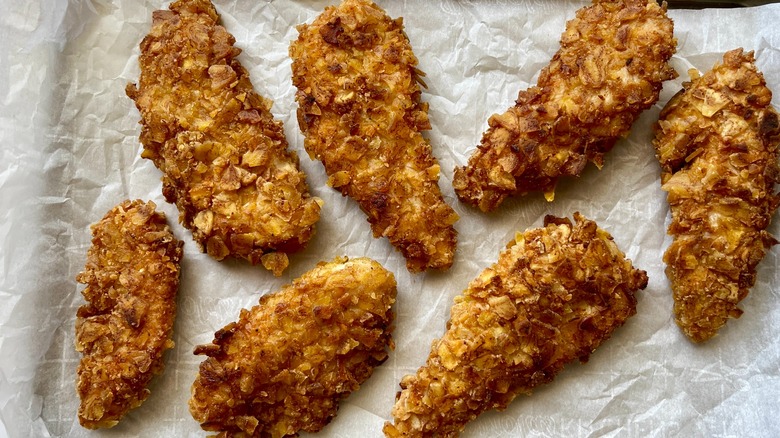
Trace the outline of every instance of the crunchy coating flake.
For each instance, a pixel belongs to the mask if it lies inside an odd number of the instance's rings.
[[[646,272],[634,268],[606,231],[598,228],[596,224],[575,213],[575,222],[547,215],[544,228],[531,229],[517,236],[500,255],[497,263],[483,271],[455,301],[444,337],[433,342],[427,363],[413,375],[404,376],[392,414],[395,424],[385,423],[384,432],[387,437],[457,437],[468,422],[489,409],[504,409],[519,394],[529,394],[534,387],[551,381],[565,364],[577,359],[585,363],[591,353],[636,311],[635,291],[647,287]]]
[[[288,265],[287,253],[302,249],[314,233],[314,225],[319,219],[321,200],[311,197],[295,153],[288,151],[281,122],[274,120],[270,112],[271,102],[254,91],[247,72],[236,58],[241,50],[233,46],[235,39],[218,22],[217,12],[209,0],[182,0],[172,3],[169,10],[154,11],[151,31],[142,41],[140,58],[141,74],[138,87],[130,83],[126,91],[141,113],[143,157],[150,159],[163,173],[163,193],[168,201],[176,204],[180,212],[180,222],[189,229],[202,249],[219,261],[229,256],[246,259],[253,264],[261,263],[278,276]]]
[[[179,282],[179,263],[182,256],[182,243],[174,237],[166,222],[165,215],[155,211],[156,205],[152,202],[132,201],[127,200],[115,207],[99,222],[91,227],[93,236],[84,271],[76,277],[77,281],[88,286],[81,292],[88,303],[78,309],[75,329],[76,335],[75,347],[83,356],[78,367],[77,391],[81,399],[78,415],[80,424],[89,429],[113,427],[130,410],[139,406],[149,395],[148,385],[153,376],[161,373],[164,366],[162,359],[163,353],[175,345],[171,339],[176,310],[176,298]]]
[[[579,176],[589,161],[601,169],[604,154],[611,150],[618,139],[627,135],[632,124],[644,110],[656,102],[664,81],[678,76],[668,62],[676,50],[672,19],[667,18],[665,5],[659,6],[655,0],[594,0],[593,4],[577,11],[576,18],[568,22],[561,39],[561,47],[552,60],[541,72],[536,86],[520,92],[515,105],[501,115],[495,114],[488,119],[489,128],[483,135],[481,143],[469,159],[467,166],[456,168],[453,185],[460,200],[478,207],[486,212],[496,209],[506,197],[540,191],[552,202],[557,178],[564,176]]]
[[[197,346],[195,353],[209,356],[200,366],[200,372],[192,387],[190,411],[205,430],[220,431],[220,437],[279,437],[295,435],[300,431],[318,432],[336,415],[339,402],[357,389],[388,356],[387,347],[392,348],[391,325],[394,316],[391,308],[396,298],[396,283],[392,274],[375,261],[365,258],[351,259],[341,258],[329,263],[322,263],[276,293],[263,296],[258,305],[249,310],[242,310],[239,320],[218,331],[212,344]]]
[[[419,132],[430,129],[426,103],[421,102],[420,73],[408,39],[404,33],[401,19],[391,20],[383,10],[369,0],[345,0],[337,7],[329,7],[310,25],[298,26],[299,38],[290,45],[293,81],[297,87],[298,121],[305,138],[305,147],[309,154],[322,162],[329,177],[327,184],[356,200],[367,216],[375,237],[385,236],[405,256],[409,271],[418,272],[429,268],[447,269],[452,265],[456,244],[456,232],[453,227],[459,216],[444,202],[438,184],[440,170],[428,142]]]
[[[675,239],[663,256],[674,296],[674,311],[677,323],[689,339],[697,343],[709,339],[732,317],[737,318],[743,313],[737,306],[755,283],[756,266],[764,257],[767,249],[778,242],[766,230],[780,200],[774,189],[780,178],[778,162],[778,143],[780,139],[780,125],[777,112],[770,106],[771,94],[762,75],[755,67],[753,54],[737,49],[726,53],[722,63],[700,77],[695,70],[691,72],[692,80],[664,107],[656,128],[654,144],[662,170],[662,189],[667,191],[672,217],[668,232]]]

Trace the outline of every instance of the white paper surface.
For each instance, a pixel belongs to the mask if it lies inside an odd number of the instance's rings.
[[[651,127],[662,105],[680,88],[690,66],[707,70],[728,50],[738,47],[756,51],[757,65],[780,97],[780,4],[740,10],[670,11],[679,45],[673,63],[681,78],[666,84],[659,103],[641,116],[628,139],[618,142],[601,172],[590,166],[581,178],[560,183],[553,204],[536,195],[508,200],[497,212],[487,215],[457,202],[451,184],[453,167],[464,164],[480,139],[490,115],[510,107],[518,92],[532,84],[556,50],[564,25],[584,1],[499,0],[378,2],[393,17],[402,16],[428,86],[422,97],[430,103],[431,142],[442,169],[440,186],[448,202],[460,213],[458,253],[450,272],[412,275],[386,240],[372,238],[365,217],[354,202],[326,186],[323,166],[307,158],[296,120],[287,44],[298,35],[293,26],[310,21],[333,1],[215,1],[224,23],[244,52],[239,56],[260,93],[275,101],[272,112],[283,121],[290,146],[300,154],[312,192],[326,201],[316,235],[305,251],[292,257],[290,269],[278,280],[262,268],[235,261],[220,263],[199,252],[189,232],[176,223],[177,209],[162,199],[159,170],[140,156],[138,112],[124,93],[126,82],[138,80],[138,45],[150,28],[152,10],[168,7],[160,1],[46,0],[19,2],[0,0],[0,287],[0,436],[134,436],[155,437],[206,436],[186,410],[190,387],[201,359],[191,354],[194,345],[210,342],[215,331],[237,318],[239,311],[323,261],[340,255],[373,257],[394,273],[398,281],[396,349],[365,385],[343,403],[337,418],[318,435],[324,437],[378,437],[392,406],[400,378],[425,363],[431,341],[442,334],[452,301],[480,271],[491,264],[516,231],[540,225],[545,214],[568,216],[578,210],[613,234],[618,245],[651,278],[647,289],[639,294],[638,313],[583,365],[572,364],[552,382],[528,397],[520,396],[506,411],[486,413],[467,427],[463,437],[643,436],[774,436],[780,429],[780,273],[776,246],[759,266],[758,282],[742,305],[745,315],[730,321],[717,338],[697,347],[686,340],[673,322],[671,297],[661,257],[670,240],[665,234],[668,212],[651,143]],[[75,312],[84,301],[74,277],[83,268],[90,239],[88,226],[125,198],[152,199],[167,214],[176,235],[186,243],[173,350],[168,355],[165,373],[152,382],[150,398],[111,431],[89,432],[77,425],[76,373],[79,357],[73,348]],[[777,217],[769,231],[780,237]]]

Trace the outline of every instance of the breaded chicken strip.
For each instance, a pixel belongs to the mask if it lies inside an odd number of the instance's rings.
[[[722,63],[700,77],[694,69],[691,73],[692,79],[664,108],[657,123],[654,144],[662,170],[662,188],[667,192],[672,218],[668,231],[674,239],[664,256],[674,296],[676,322],[691,341],[700,342],[711,338],[732,317],[737,318],[743,313],[737,306],[755,283],[756,267],[770,247],[778,242],[766,230],[780,201],[774,187],[780,179],[778,160],[778,143],[780,139],[780,125],[777,112],[770,106],[771,94],[762,75],[755,67],[753,54],[737,49],[726,53]]]
[[[429,268],[447,269],[452,265],[456,244],[456,232],[453,227],[459,216],[443,200],[438,184],[439,168],[428,142],[419,132],[430,129],[426,104],[420,101],[420,73],[408,39],[404,33],[401,19],[391,20],[383,10],[369,0],[345,0],[337,7],[329,7],[310,25],[298,26],[299,38],[291,44],[293,82],[297,87],[298,119],[308,153],[322,162],[329,177],[328,184],[356,201],[367,215],[375,237],[385,236],[402,253],[411,272],[423,271]]]
[[[128,84],[127,93],[135,102],[142,117],[141,140],[144,146],[143,158],[150,158],[163,173],[163,193],[168,201],[176,204],[180,212],[180,220],[203,250],[219,261],[228,256],[247,259],[253,264],[260,263],[278,276],[288,265],[287,253],[302,249],[314,233],[314,224],[318,221],[321,200],[310,197],[304,175],[299,169],[297,156],[288,150],[281,122],[274,120],[270,111],[271,103],[254,91],[247,72],[236,58],[241,50],[233,46],[235,39],[218,22],[217,12],[209,0],[179,0],[170,5],[170,11],[154,11],[152,29],[141,45],[139,86]]]
[[[453,185],[461,201],[474,205],[486,212],[496,209],[506,197],[541,191],[550,202],[553,198],[555,186],[560,176],[579,176],[589,161],[601,169],[604,154],[611,150],[618,139],[627,135],[632,124],[644,110],[657,101],[663,81],[676,77],[676,73],[668,63],[676,49],[672,20],[667,17],[665,5],[660,7],[655,0],[594,0],[593,4],[578,11],[575,19],[568,22],[561,40],[561,47],[552,60],[541,72],[536,86],[520,92],[515,105],[502,115],[491,115],[480,145],[470,158],[467,166],[456,168]]]
[[[427,363],[415,374],[404,377],[401,382],[401,391],[392,412],[395,424],[385,423],[384,432],[387,437],[457,437],[471,419],[490,409],[504,409],[519,394],[528,394],[537,386],[551,381],[564,365],[576,359],[585,362],[591,353],[636,311],[635,290],[646,288],[647,278],[645,271],[637,270],[617,247],[608,233],[576,212],[574,226],[569,220],[546,216],[544,228],[531,229],[517,236],[500,255],[497,263],[481,273],[455,301],[444,337],[433,342]]]
[[[81,292],[88,303],[77,310],[75,349],[83,354],[78,369],[77,391],[82,401],[77,414],[81,425],[90,429],[113,427],[128,411],[137,407],[149,396],[148,385],[153,376],[163,371],[163,353],[175,345],[171,339],[176,310],[176,298],[179,282],[179,263],[182,256],[182,243],[174,237],[166,222],[165,215],[155,211],[156,205],[152,202],[132,201],[127,200],[115,207],[99,222],[92,226],[92,245],[88,252],[86,267],[75,279],[88,286]]]
[[[318,432],[336,415],[339,403],[371,376],[373,369],[388,359],[387,347],[392,348],[391,325],[394,315],[391,309],[396,297],[396,283],[393,275],[376,262],[366,258],[351,259],[341,258],[329,263],[322,263],[276,293],[263,296],[258,305],[249,310],[242,310],[239,320],[218,331],[212,344],[198,346],[194,353],[210,356],[200,366],[200,372],[192,387],[190,411],[205,430],[220,431],[219,437],[279,437],[295,435],[300,431]]]

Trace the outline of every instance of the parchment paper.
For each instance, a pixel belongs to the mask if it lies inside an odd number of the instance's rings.
[[[373,257],[394,273],[398,282],[396,349],[365,385],[343,403],[337,418],[318,435],[324,437],[378,437],[392,406],[400,378],[425,363],[432,339],[442,335],[452,301],[480,271],[491,264],[515,232],[540,225],[545,214],[568,216],[578,210],[607,229],[635,264],[649,273],[650,284],[639,296],[638,313],[583,365],[572,364],[550,384],[538,389],[531,397],[520,396],[506,411],[487,413],[468,426],[463,437],[534,436],[684,436],[688,437],[775,436],[780,430],[780,334],[778,248],[774,248],[760,265],[757,283],[741,307],[746,311],[740,320],[731,320],[715,339],[697,347],[686,340],[673,322],[671,292],[663,272],[662,253],[671,241],[665,233],[669,215],[651,143],[651,127],[660,109],[688,77],[688,68],[709,69],[726,50],[738,47],[756,51],[757,64],[780,97],[780,5],[735,10],[671,11],[679,44],[674,64],[681,78],[666,84],[659,103],[643,114],[630,135],[607,156],[603,171],[590,166],[581,178],[560,183],[553,204],[536,195],[510,200],[489,216],[457,202],[451,184],[453,167],[464,164],[477,144],[491,114],[505,111],[520,90],[531,86],[556,50],[565,23],[584,1],[500,0],[378,2],[394,17],[401,16],[429,86],[422,98],[429,102],[432,128],[428,135],[442,168],[441,190],[459,214],[459,246],[454,266],[447,272],[412,275],[386,240],[374,239],[357,205],[326,186],[323,166],[307,158],[296,120],[288,45],[297,35],[294,25],[310,21],[333,1],[215,1],[224,23],[244,52],[239,56],[259,92],[275,101],[272,112],[284,122],[291,149],[298,151],[313,194],[326,201],[317,233],[307,250],[292,257],[291,266],[281,279],[240,261],[219,263],[199,252],[189,233],[176,222],[177,209],[162,199],[159,170],[140,156],[138,113],[123,91],[127,82],[138,80],[138,45],[150,27],[152,10],[167,7],[162,1],[46,0],[19,2],[2,0],[0,19],[0,240],[0,436],[134,436],[155,437],[206,436],[186,410],[190,387],[201,359],[191,354],[194,345],[211,341],[214,331],[237,319],[239,311],[323,261],[340,255]],[[89,432],[77,425],[75,384],[78,356],[73,347],[75,314],[83,299],[74,277],[83,268],[90,239],[88,226],[125,198],[151,199],[164,211],[185,248],[174,349],[168,353],[166,371],[152,383],[150,398],[111,431]],[[778,219],[769,230],[779,236]]]

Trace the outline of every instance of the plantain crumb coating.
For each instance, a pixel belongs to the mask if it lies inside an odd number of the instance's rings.
[[[138,86],[129,84],[126,91],[141,113],[143,157],[151,159],[163,174],[163,193],[168,201],[177,204],[181,221],[204,251],[219,261],[227,257],[243,258],[254,264],[259,263],[279,276],[288,264],[288,253],[302,249],[313,235],[315,223],[319,220],[321,200],[310,196],[296,154],[289,151],[281,122],[274,120],[270,110],[272,103],[255,92],[247,72],[237,59],[240,49],[234,47],[235,38],[218,24],[219,16],[209,0],[181,0],[170,4],[170,10],[154,11],[151,32],[142,40],[140,59],[141,74]]]
[[[329,263],[322,263],[276,293],[263,296],[258,305],[249,310],[241,310],[240,319],[218,331],[212,344],[197,346],[195,353],[209,356],[200,366],[200,372],[193,385],[189,404],[192,415],[205,430],[220,431],[219,437],[280,437],[297,435],[299,431],[318,432],[336,415],[339,402],[357,389],[388,356],[387,347],[392,348],[391,327],[394,316],[391,308],[396,298],[396,283],[393,275],[376,262],[366,258],[350,259],[342,258]]]
[[[575,225],[567,219],[546,216],[544,227],[519,233],[500,255],[497,263],[483,271],[454,302],[444,336],[433,342],[427,362],[413,375],[404,376],[392,414],[395,424],[386,423],[383,430],[387,437],[457,437],[469,421],[491,408],[502,410],[519,394],[528,393],[537,386],[551,381],[564,365],[577,359],[585,363],[591,353],[636,311],[635,291],[647,287],[646,273],[633,267],[608,234],[594,223],[575,212]]]
[[[666,271],[673,291],[676,322],[691,341],[701,342],[713,337],[729,318],[737,318],[743,313],[737,306],[756,282],[756,267],[770,247],[778,242],[766,230],[780,201],[774,185],[780,180],[778,157],[780,130],[777,113],[771,106],[771,94],[762,75],[755,67],[753,53],[737,49],[726,53],[722,62],[702,76],[692,70],[692,79],[664,108],[657,123],[654,144],[662,171],[662,189],[667,192],[672,218],[668,231],[674,240],[665,253]]]
[[[175,345],[171,339],[176,310],[176,297],[178,289],[182,243],[174,237],[166,222],[165,215],[155,211],[156,206],[153,202],[131,201],[127,200],[110,210],[101,221],[91,227],[93,236],[85,268],[75,279],[88,286],[81,292],[88,303],[78,308],[75,331],[76,335],[75,347],[83,355],[78,367],[77,391],[81,401],[78,413],[79,422],[85,429],[112,428],[130,410],[140,406],[150,393],[147,387],[153,376],[163,371],[163,353]]]
[[[453,227],[459,216],[444,201],[438,185],[440,170],[427,140],[422,136],[421,131],[430,129],[426,103],[420,101],[420,71],[400,19],[391,20],[383,10],[369,0],[345,0],[337,7],[329,7],[311,24],[298,26],[299,36],[291,45],[293,83],[297,87],[298,121],[305,138],[305,147],[309,154],[322,162],[329,177],[328,184],[356,201],[367,216],[375,237],[385,237],[404,255],[410,272],[419,272],[430,268],[447,269],[452,265],[456,244],[456,232]]]
[[[506,113],[493,115],[488,119],[489,128],[465,166],[456,168],[452,184],[460,200],[487,212],[496,209],[506,197],[540,191],[551,201],[557,181],[561,176],[579,176],[590,161],[601,169],[604,154],[611,150],[619,138],[627,136],[631,126],[641,112],[657,102],[663,81],[677,77],[676,73],[668,62],[676,50],[672,20],[667,17],[665,4],[661,6],[654,0],[594,0],[593,4],[577,11],[576,18],[568,22],[560,43],[560,48],[551,61],[541,72],[536,86],[520,92],[515,104]]]

